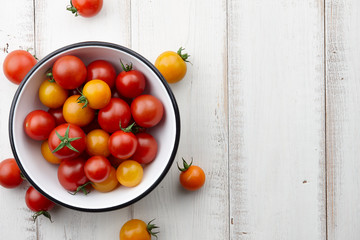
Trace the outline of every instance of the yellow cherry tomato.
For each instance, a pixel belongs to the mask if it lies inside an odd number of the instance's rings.
[[[114,167],[111,167],[110,175],[109,176],[105,181],[97,183],[94,182],[92,185],[97,191],[102,192],[109,192],[113,190],[117,187],[119,183],[116,176],[116,171]]]
[[[63,116],[66,121],[66,122],[74,124],[80,127],[88,125],[94,118],[95,116],[95,110],[87,106],[84,106],[84,103],[78,103],[78,98],[82,95],[73,95],[68,98],[65,102],[63,106]]]
[[[48,144],[48,140],[46,140],[42,142],[41,147],[41,152],[44,158],[44,159],[53,164],[60,164],[61,160],[62,159],[57,158],[51,151]]]
[[[68,96],[68,91],[64,89],[59,85],[55,82],[52,82],[48,80],[44,80],[46,81],[43,81],[39,88],[39,93],[38,91],[40,101],[46,106],[50,108],[58,108],[62,106],[66,100]]]
[[[155,66],[161,73],[164,77],[168,83],[175,83],[183,79],[186,73],[187,69],[186,62],[188,62],[187,58],[190,56],[187,54],[183,54],[180,52],[184,49],[183,48],[179,48],[178,52],[170,51],[163,52],[163,53],[159,55],[155,62]]]
[[[137,162],[133,160],[126,160],[119,165],[116,172],[117,178],[121,185],[128,187],[134,187],[138,185],[141,181],[143,176],[143,169],[141,165]]]
[[[150,240],[152,235],[153,236],[157,237],[156,234],[160,232],[153,232],[154,228],[155,229],[159,227],[154,224],[153,225],[151,220],[147,225],[144,221],[137,219],[132,219],[128,221],[122,226],[122,227],[120,231],[119,238],[121,240]]]
[[[86,137],[87,153],[91,156],[102,156],[107,157],[111,154],[110,153],[108,146],[108,142],[110,135],[105,131],[101,129],[96,129],[89,132]]]
[[[83,96],[80,99],[81,102],[85,102],[90,108],[95,109],[100,109],[104,107],[110,102],[111,96],[111,90],[108,84],[104,81],[95,79],[90,81],[86,83],[82,91]]]

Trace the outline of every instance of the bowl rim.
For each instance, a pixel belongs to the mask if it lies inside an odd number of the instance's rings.
[[[138,201],[143,198],[156,188],[166,175],[170,169],[174,161],[179,144],[180,136],[180,115],[177,103],[174,95],[169,85],[163,76],[155,66],[147,59],[138,53],[126,47],[114,43],[99,41],[86,41],[71,44],[60,48],[50,53],[36,63],[33,67],[27,74],[19,86],[13,98],[10,110],[8,128],[9,126],[9,135],[11,148],[15,159],[22,173],[31,185],[43,195],[52,201],[60,205],[74,210],[86,212],[103,212],[117,210],[128,206]],[[162,84],[163,84],[170,99],[174,110],[176,123],[175,140],[171,155],[166,166],[161,174],[153,184],[141,194],[135,198],[124,203],[110,207],[100,208],[85,208],[73,206],[60,201],[54,198],[45,192],[39,187],[35,183],[30,177],[24,169],[16,151],[13,132],[13,120],[18,98],[25,84],[29,79],[29,78],[34,72],[38,68],[51,58],[65,51],[77,48],[81,48],[83,47],[104,47],[111,48],[122,51],[136,58],[149,67],[157,76]]]

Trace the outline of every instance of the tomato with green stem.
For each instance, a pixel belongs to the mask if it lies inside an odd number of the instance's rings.
[[[110,136],[108,145],[110,153],[117,158],[122,159],[127,159],[131,157],[135,152],[137,148],[138,144],[137,140],[135,136],[131,131],[131,130],[135,123],[133,123],[133,124],[126,128],[121,128],[121,130],[115,132]]]
[[[79,103],[78,100],[81,96],[82,95],[71,95],[65,102],[63,106],[63,116],[66,121],[66,122],[74,124],[78,126],[83,127],[91,123],[95,117],[95,110],[87,106],[85,106],[85,103]]]
[[[71,192],[75,192],[82,191],[86,195],[88,192],[87,185],[88,187],[89,180],[86,176],[84,169],[85,164],[85,160],[82,158],[78,158],[74,159],[71,159],[63,160],[60,164],[58,168],[57,175],[59,182],[62,186],[65,189]]]
[[[22,50],[15,50],[6,55],[3,64],[3,71],[7,79],[13,83],[19,85],[23,79],[30,70],[37,62],[36,58],[30,53],[28,51]]]
[[[116,77],[116,88],[120,95],[126,98],[134,98],[142,94],[145,88],[146,83],[145,78],[145,77],[142,72],[139,71],[132,68],[132,64],[124,66],[124,65],[120,60],[123,71]]]
[[[103,4],[103,0],[71,0],[70,2],[70,6],[67,7],[67,10],[70,11],[77,16],[79,15],[83,17],[92,17],[99,13],[101,9]]]
[[[53,164],[59,164],[61,161],[61,159],[60,159],[54,155],[51,151],[49,147],[48,140],[45,140],[41,145],[41,151],[42,155],[46,161],[47,161]]]
[[[51,221],[51,216],[48,211],[52,209],[55,205],[52,201],[48,199],[35,189],[34,187],[30,186],[26,192],[25,196],[25,200],[26,204],[30,210],[34,211],[35,213],[32,217],[34,221],[41,215],[43,215],[46,217]]]
[[[161,73],[164,77],[168,83],[175,83],[183,79],[186,74],[187,70],[187,67],[186,62],[190,62],[188,60],[189,55],[187,53],[183,53],[181,52],[185,49],[183,48],[181,46],[177,52],[171,51],[166,51],[159,55],[155,62],[155,66]]]
[[[103,60],[96,60],[92,62],[87,66],[87,77],[86,82],[90,81],[94,79],[98,79],[102,80],[108,84],[110,88],[113,88],[115,84],[116,72],[115,68],[113,66],[110,62]]]
[[[85,84],[82,91],[82,95],[78,98],[78,103],[84,103],[83,107],[84,109],[87,105],[88,106],[93,109],[99,109],[103,108],[110,102],[111,96],[111,90],[109,86],[106,82],[103,81],[98,79],[95,79],[90,81]]]
[[[18,186],[23,182],[23,178],[22,177],[21,172],[14,158],[10,158],[4,160],[0,162],[0,185],[6,188],[14,188]]]
[[[24,124],[24,128],[26,135],[33,139],[41,141],[46,140],[53,129],[55,128],[56,124],[55,120],[53,116],[47,112],[43,110],[35,110],[31,112],[25,117]]]
[[[56,127],[50,134],[48,140],[50,149],[55,156],[60,159],[68,159],[75,158],[81,155],[81,153],[85,150],[86,146],[86,136],[83,130],[79,127],[73,124],[66,123]]]
[[[177,163],[178,168],[181,172],[179,178],[181,185],[186,189],[190,191],[194,191],[199,189],[204,185],[205,181],[205,174],[203,170],[198,166],[196,166],[192,165],[193,161],[193,159],[189,165],[183,158],[183,165],[182,169]]]
[[[126,127],[129,125],[131,118],[131,114],[129,105],[123,100],[119,98],[111,98],[111,99],[108,105],[98,111],[98,122],[101,128],[106,131],[110,133],[112,133],[118,130],[120,130],[120,125],[119,127],[120,121],[122,126],[122,127]]]
[[[116,172],[117,178],[120,184],[127,187],[133,187],[137,186],[141,182],[143,175],[143,167],[137,162],[133,160],[126,160],[119,165]]]
[[[157,233],[158,235],[159,231],[156,232],[152,231],[158,228],[160,228],[151,222],[155,221],[153,220],[152,220],[147,224],[143,221],[139,219],[132,219],[128,221],[122,226],[122,227],[120,231],[119,238],[121,240],[150,240],[151,236],[155,236],[157,239]]]

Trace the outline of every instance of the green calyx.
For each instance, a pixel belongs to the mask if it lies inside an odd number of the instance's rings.
[[[67,6],[66,10],[70,11],[77,17],[78,16],[78,12],[77,8],[74,7],[71,0],[70,1],[70,5]]]
[[[49,212],[44,210],[40,211],[39,211],[32,215],[32,216],[34,223],[38,217],[42,215],[49,219],[51,223],[52,222],[53,222],[51,218],[51,216]]]
[[[83,104],[82,109],[86,107],[87,107],[88,103],[88,100],[81,92],[81,96],[77,99],[77,103],[84,103],[84,106]]]
[[[77,188],[75,192],[68,192],[72,195],[76,195],[78,192],[82,191],[84,194],[85,195],[86,195],[90,192],[87,188],[88,185],[93,184],[93,183],[89,181],[89,182],[86,183],[78,187]]]
[[[129,66],[129,64],[124,65],[122,61],[120,60],[121,65],[123,70],[126,72],[128,72],[132,70],[132,64],[131,62]]]
[[[150,235],[156,237],[156,239],[158,238],[157,235],[159,232],[160,231],[153,232],[153,230],[159,228],[159,227],[155,225],[157,224],[152,224],[152,223],[155,219],[151,220],[147,225],[147,230]]]
[[[178,169],[182,172],[184,172],[191,166],[193,162],[193,157],[191,160],[190,164],[187,163],[184,158],[182,158],[183,162],[183,168],[180,168],[179,164],[177,162],[177,165]]]
[[[81,138],[82,137],[70,138],[69,137],[69,130],[70,124],[69,124],[66,131],[64,136],[61,136],[56,130],[55,132],[57,136],[60,140],[61,141],[59,145],[51,152],[54,153],[65,147],[67,147],[71,150],[76,152],[80,152],[70,144],[72,143],[70,142],[77,140]]]
[[[181,53],[183,52],[181,51],[186,49],[182,47],[180,47],[178,51],[177,50],[177,54],[184,60],[182,61],[189,62],[187,59],[191,56],[186,53]]]
[[[50,82],[55,82],[55,80],[52,72],[52,68],[51,68],[47,71],[46,76],[46,77],[50,78],[47,80]]]
[[[121,124],[121,120],[119,124],[120,125],[120,129],[124,132],[129,133],[127,132],[132,132],[135,130],[133,128],[135,124],[135,122],[128,126],[129,127],[123,128],[122,128]]]

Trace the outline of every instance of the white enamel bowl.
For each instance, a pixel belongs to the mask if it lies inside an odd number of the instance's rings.
[[[38,62],[27,75],[19,87],[14,97],[10,112],[9,123],[9,133],[12,150],[15,158],[22,172],[31,184],[44,195],[56,203],[69,208],[82,211],[99,212],[118,209],[129,205],[144,197],[160,183],[172,165],[178,146],[180,134],[180,117],[176,101],[171,90],[163,77],[151,63],[139,54],[125,47],[110,43],[102,42],[83,42],[66,46],[51,53]],[[65,55],[74,55],[83,60],[86,65],[95,60],[102,59],[111,62],[119,74],[121,70],[120,59],[125,63],[133,63],[133,68],[140,71],[145,75],[147,82],[145,93],[151,94],[160,99],[164,106],[164,116],[160,123],[149,131],[156,139],[158,143],[158,152],[155,160],[144,168],[144,175],[140,184],[132,188],[121,186],[109,193],[101,193],[94,190],[86,196],[81,193],[74,196],[68,193],[59,183],[57,177],[57,170],[58,166],[48,163],[42,156],[40,149],[41,142],[33,140],[26,136],[23,129],[23,121],[28,113],[37,109],[48,110],[40,102],[38,96],[38,90],[41,83],[45,78],[46,73],[58,58]]]

